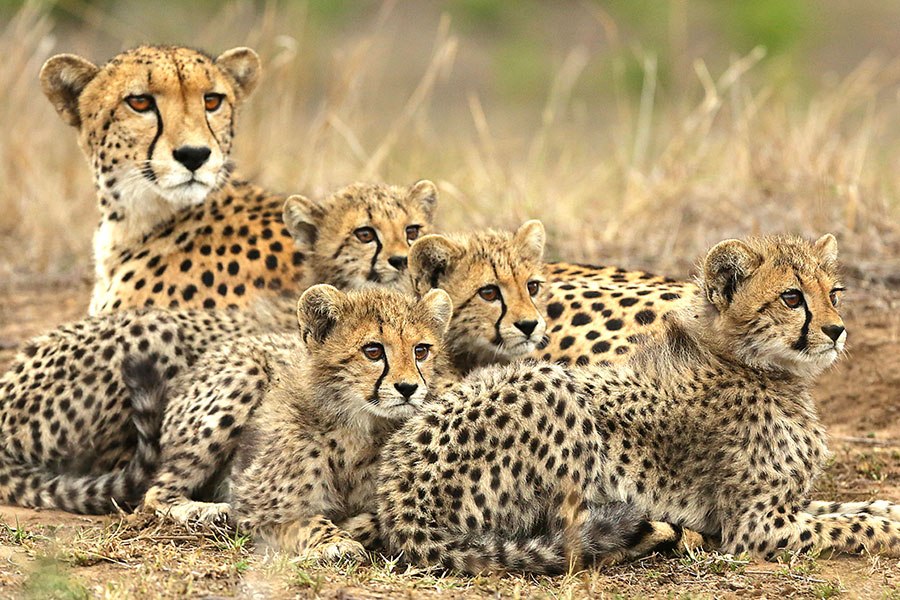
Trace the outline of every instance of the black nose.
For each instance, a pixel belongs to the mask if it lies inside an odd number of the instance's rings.
[[[530,336],[535,329],[538,323],[538,320],[525,320],[523,321],[519,321],[514,323],[515,326],[527,336]]]
[[[206,162],[212,151],[207,147],[183,146],[173,151],[173,157],[179,162],[192,172],[195,171]]]
[[[419,385],[415,384],[405,383],[402,382],[394,384],[395,389],[402,395],[407,399],[409,399],[417,389]]]
[[[831,339],[836,342],[845,330],[844,326],[833,324],[831,325],[826,325],[821,328],[824,333]]]
[[[407,256],[401,256],[392,256],[388,258],[388,263],[393,267],[398,270],[402,270],[406,269],[407,265]]]

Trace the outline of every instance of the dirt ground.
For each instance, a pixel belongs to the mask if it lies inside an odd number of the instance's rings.
[[[0,506],[0,597],[55,598],[76,599],[93,597],[304,598],[645,598],[852,598],[900,600],[900,560],[880,557],[784,557],[778,564],[701,552],[681,557],[652,557],[628,564],[604,567],[555,578],[523,576],[459,578],[406,570],[378,556],[371,565],[314,566],[253,547],[246,538],[212,530],[186,530],[137,516],[97,518]],[[822,378],[815,392],[836,458],[816,488],[815,498],[833,500],[900,499],[900,283],[888,277],[878,282],[850,281],[844,312],[849,335],[848,355]],[[0,370],[8,363],[21,340],[85,313],[90,290],[83,279],[0,287]]]

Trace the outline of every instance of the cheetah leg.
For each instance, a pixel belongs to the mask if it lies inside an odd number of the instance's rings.
[[[867,513],[873,516],[882,517],[892,521],[896,521],[900,522],[900,505],[887,501],[877,501],[842,503],[835,502],[811,501],[806,508],[806,512],[818,516],[832,514],[850,514]]]
[[[298,519],[261,528],[256,535],[275,549],[293,553],[304,559],[324,561],[337,561],[342,560],[365,561],[367,557],[364,546],[333,524],[330,520],[320,514],[310,518]]]
[[[883,553],[889,556],[900,556],[900,522],[890,520],[865,513],[849,514],[829,514],[817,516],[804,512],[782,515],[777,514],[760,520],[746,519],[736,527],[723,530],[725,552],[738,553],[748,550],[752,553],[770,558],[782,550],[787,550],[804,553],[812,551],[829,551],[857,554],[866,552]]]
[[[374,513],[362,513],[336,524],[339,529],[346,532],[353,539],[358,541],[368,550],[377,550],[384,547],[384,543],[380,536],[379,523],[377,517]]]
[[[160,468],[154,481],[144,498],[144,509],[184,522],[193,520],[220,521],[229,515],[228,505],[223,503],[193,502],[189,497],[226,468],[244,427],[254,410],[260,403],[270,382],[264,357],[252,350],[229,344],[205,357],[194,371],[206,375],[192,382],[188,390],[170,400],[162,429]]]

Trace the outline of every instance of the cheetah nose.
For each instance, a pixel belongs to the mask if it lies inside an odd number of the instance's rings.
[[[388,258],[388,263],[393,267],[398,270],[402,270],[406,269],[408,260],[407,261],[407,256],[402,256],[398,255],[396,256],[392,256]]]
[[[538,320],[524,320],[513,323],[515,326],[527,336],[531,335],[535,329],[538,323]]]
[[[822,331],[835,343],[845,330],[844,326],[833,324],[821,327]]]
[[[418,384],[413,384],[403,382],[394,384],[395,389],[408,400],[418,388]]]
[[[211,149],[205,146],[201,147],[191,146],[183,146],[173,150],[173,157],[190,171],[193,172],[205,163],[211,153]]]

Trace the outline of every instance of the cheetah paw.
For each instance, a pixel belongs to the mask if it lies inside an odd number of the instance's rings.
[[[684,529],[683,532],[682,537],[679,543],[679,550],[687,551],[690,552],[704,546],[705,540],[702,534],[692,530]]]
[[[161,510],[157,510],[158,514],[175,520],[182,523],[200,523],[224,526],[229,522],[231,514],[231,506],[227,503],[220,503],[198,502],[187,502]]]
[[[340,537],[334,537],[310,550],[306,558],[314,559],[324,562],[335,562],[342,561],[365,562],[369,559],[362,544],[352,539]]]

